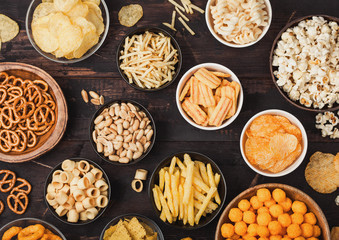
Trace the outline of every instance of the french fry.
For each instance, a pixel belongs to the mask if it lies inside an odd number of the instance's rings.
[[[186,171],[186,167],[181,161],[179,158],[176,158],[176,162],[179,167],[181,170],[182,171]]]
[[[190,195],[190,197],[188,207],[188,223],[192,226],[194,226],[194,220],[195,222],[194,215],[195,217],[194,210],[194,204],[193,191],[195,190],[193,190]]]
[[[188,165],[188,164],[192,162],[192,160],[189,155],[190,154],[184,154],[184,165],[185,163],[187,167]]]
[[[204,84],[205,84],[210,88],[214,89],[218,87],[221,83],[221,79],[212,74],[211,72],[204,68],[200,68],[194,75],[198,80]]]
[[[194,162],[191,161],[187,166],[186,177],[184,187],[184,193],[183,202],[184,204],[188,204],[190,195],[191,194],[192,186],[193,177],[194,167]]]
[[[174,217],[178,217],[179,207],[179,195],[178,191],[179,177],[179,171],[175,171],[177,172],[173,175],[171,175],[171,185],[173,201],[174,209]]]
[[[212,202],[209,202],[206,208],[205,213],[212,213],[218,206],[218,205]],[[195,199],[194,204],[195,208],[200,209],[202,207],[202,203],[200,201],[196,200]]]
[[[183,197],[184,191],[183,186],[181,183],[178,188],[179,192],[179,219],[182,220],[184,216],[184,210],[183,201]]]
[[[164,210],[162,210],[160,215],[160,219],[164,222],[166,222],[166,215]]]
[[[214,177],[216,185],[217,187],[219,185],[220,179],[221,178],[220,174],[216,173],[215,172],[215,177]]]
[[[159,192],[159,196],[161,204],[163,208],[163,210],[165,213],[166,218],[170,224],[171,222],[172,224],[173,220],[172,215],[167,204],[165,199],[164,196],[160,190]]]
[[[209,120],[209,124],[212,125],[216,126],[220,126],[222,123],[231,107],[231,102],[233,101],[228,98],[224,97],[222,97],[218,103],[211,116]]]
[[[210,186],[208,177],[206,168],[205,164],[199,161],[197,161],[197,163],[199,167],[200,173],[205,184],[208,184],[206,185]]]
[[[182,101],[183,101],[187,94],[190,90],[191,84],[191,77],[185,84],[185,85],[180,95],[179,100]]]
[[[196,186],[197,186],[205,192],[207,193],[209,189],[209,186],[206,184],[205,184],[203,180],[199,179],[199,178],[194,176],[194,170],[193,173],[193,185]],[[186,176],[186,172],[182,172],[181,175],[182,173],[182,177],[186,178],[187,174]]]
[[[194,191],[194,198],[201,202],[203,202],[205,197],[205,195],[198,191]],[[208,203],[208,207],[209,209],[213,209],[215,210],[218,206],[217,204],[211,201]]]
[[[156,184],[155,186],[152,190],[155,204],[158,210],[161,211],[161,205],[159,197],[159,192],[158,194],[157,188],[159,188]]]
[[[207,172],[209,180],[209,182],[211,187],[215,187],[216,189],[216,184],[214,180],[214,176],[211,166],[211,164],[207,164]],[[220,206],[221,201],[220,197],[218,193],[218,192],[217,190],[214,197],[217,204],[218,203]]]
[[[172,214],[172,216],[175,216],[175,212],[173,202],[173,200],[171,188],[171,179],[169,174],[166,170],[165,175],[165,189],[164,196],[167,200],[167,203],[170,210]]]
[[[171,163],[169,169],[169,174],[173,174],[174,169],[176,165],[176,157],[174,156],[171,161]]]
[[[207,125],[207,121],[208,121],[206,113],[199,107],[199,105],[192,103],[190,99],[189,98],[185,98],[184,103],[183,101],[182,106],[184,110],[193,120],[195,122],[198,124],[205,125]]]
[[[187,204],[183,204],[183,224],[186,225],[188,220],[188,205]]]
[[[164,168],[163,167],[159,172],[159,187],[162,192],[164,189],[165,172]]]
[[[207,196],[205,197],[201,207],[195,217],[195,223],[198,224],[202,215],[206,209],[207,206],[210,201],[217,190],[216,187],[211,187],[207,194]]]

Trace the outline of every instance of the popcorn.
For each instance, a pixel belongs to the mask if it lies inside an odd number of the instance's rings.
[[[329,136],[332,140],[333,139],[339,138],[339,129],[336,127],[339,123],[339,118],[332,112],[324,112],[326,113],[321,113],[317,114],[315,120],[316,120],[316,124],[315,126],[316,128],[321,130],[322,136],[323,137]],[[339,115],[339,110],[337,113],[338,117]]]
[[[339,46],[338,42],[339,36],[339,27],[337,23],[332,21],[329,22],[322,17],[312,17],[312,19],[301,21],[297,26],[288,29],[282,34],[281,39],[278,43],[274,53],[272,65],[279,68],[273,72],[277,79],[277,85],[284,90],[293,101],[299,101],[303,106],[317,108],[332,107],[334,103],[339,103]]]

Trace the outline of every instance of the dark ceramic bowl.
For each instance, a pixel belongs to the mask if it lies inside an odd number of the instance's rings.
[[[113,100],[105,104],[96,111],[91,120],[89,131],[89,136],[91,144],[94,150],[100,158],[107,162],[111,163],[111,164],[123,166],[126,165],[131,165],[136,163],[140,161],[148,155],[148,154],[151,150],[155,142],[156,134],[156,130],[155,123],[150,113],[144,106],[137,102],[129,99],[123,99],[121,100]],[[115,103],[123,103],[121,102],[127,103],[131,103],[136,106],[141,110],[145,112],[146,116],[150,119],[151,123],[150,124],[152,127],[153,131],[153,135],[151,139],[151,143],[149,147],[146,152],[142,154],[139,158],[129,162],[130,163],[121,163],[109,160],[108,157],[105,157],[104,154],[98,152],[96,147],[96,143],[94,141],[92,137],[92,133],[94,129],[94,121],[96,118],[104,109],[109,107]]]
[[[123,38],[118,47],[116,55],[116,61],[119,72],[123,79],[131,86],[136,89],[147,92],[152,92],[161,90],[167,87],[173,83],[176,79],[178,76],[181,69],[182,63],[182,53],[178,43],[173,36],[166,31],[160,28],[156,27],[140,27],[126,34],[127,35]],[[177,48],[178,58],[178,62],[175,66],[175,73],[171,81],[168,82],[164,84],[158,88],[146,89],[148,88],[142,88],[137,85],[133,82],[134,83],[129,83],[129,79],[128,78],[120,68],[120,66],[121,60],[119,59],[121,55],[120,53],[124,48],[125,39],[128,37],[132,38],[131,37],[136,34],[142,34],[146,32],[147,31],[157,33],[161,33],[168,37],[170,37],[171,41],[171,43],[176,50]]]
[[[88,224],[95,221],[96,220],[103,214],[109,205],[111,197],[111,185],[108,176],[104,170],[105,169],[101,168],[96,162],[85,158],[78,157],[74,158],[68,158],[68,159],[76,162],[82,160],[88,161],[90,164],[102,171],[103,175],[103,177],[106,181],[108,185],[108,196],[107,194],[108,201],[108,205],[105,207],[100,209],[98,214],[94,219],[90,220],[82,221],[79,218],[79,221],[75,223],[69,222],[68,223],[66,215],[61,217],[56,213],[54,207],[50,206],[46,199],[47,189],[48,185],[50,184],[52,180],[53,174],[56,170],[61,170],[61,168],[62,162],[55,166],[52,171],[51,171],[47,177],[45,184],[44,191],[44,199],[47,206],[53,215],[55,217],[61,221],[67,224],[74,225],[78,226]]]
[[[335,111],[339,110],[339,104],[335,103],[333,107],[329,108],[325,106],[324,108],[320,109],[311,107],[307,107],[301,104],[297,101],[295,101],[291,100],[285,91],[277,85],[277,78],[273,73],[274,71],[278,69],[279,68],[272,65],[274,52],[276,48],[277,44],[281,39],[282,34],[289,28],[297,26],[300,22],[307,19],[311,19],[313,16],[317,16],[322,17],[326,20],[329,21],[334,21],[338,23],[339,25],[339,18],[334,17],[325,15],[310,15],[308,16],[302,17],[294,20],[289,23],[280,31],[275,39],[271,48],[269,61],[270,71],[273,82],[281,95],[291,104],[296,107],[303,110],[315,112]]]
[[[164,159],[156,168],[153,172],[149,184],[148,193],[153,207],[156,215],[160,218],[161,213],[157,208],[155,204],[153,195],[152,190],[155,184],[159,182],[159,171],[164,167],[169,167],[172,159],[175,156],[182,160],[185,153],[189,154],[192,160],[197,160],[202,162],[206,164],[209,163],[211,164],[212,170],[214,173],[218,173],[221,177],[220,182],[217,189],[221,199],[221,203],[216,210],[206,216],[206,217],[202,216],[198,224],[191,226],[187,224],[185,226],[181,220],[176,221],[171,224],[166,221],[165,224],[178,228],[186,230],[192,230],[200,228],[205,226],[211,222],[219,213],[223,207],[224,203],[226,199],[226,182],[222,172],[215,162],[208,157],[202,154],[196,152],[192,152],[186,151],[188,152],[180,152],[169,156]]]

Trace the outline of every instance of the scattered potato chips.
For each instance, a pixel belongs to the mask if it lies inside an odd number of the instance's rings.
[[[11,40],[15,37],[16,37],[19,32],[19,27],[17,23],[13,20],[5,15],[1,14],[0,15],[0,36],[1,42],[7,42]]]
[[[68,59],[79,58],[83,56],[86,52],[99,42],[99,37],[104,31],[105,27],[103,21],[101,9],[99,8],[100,0],[80,1],[82,0],[61,0],[47,1],[45,0],[37,6],[33,14],[32,27],[32,34],[35,42],[41,50],[47,53],[51,53],[58,58],[64,57]]]
[[[307,165],[305,172],[305,177],[308,184],[316,191],[322,193],[331,193],[337,190],[337,187],[339,187],[339,153],[337,153],[335,157],[333,154],[317,152],[310,157],[310,161]]]
[[[227,73],[212,71],[210,71],[204,68],[200,68],[185,84],[180,94],[179,99],[182,103],[182,107],[184,110],[192,119],[196,123],[203,126],[219,126],[225,122],[228,119],[236,114],[238,102],[238,98],[241,88],[239,83],[235,81],[230,81],[226,79],[232,75]]]
[[[143,10],[140,4],[131,4],[121,8],[118,14],[119,21],[121,25],[128,27],[132,27],[133,26],[140,20],[143,15]]]
[[[267,170],[274,173],[277,173],[282,171],[292,164],[300,155],[302,151],[302,137],[300,129],[294,125],[286,118],[282,116],[275,116],[265,114],[267,115],[262,115],[253,120],[246,132],[247,138],[245,144],[245,154],[250,163],[258,167],[263,170]]]

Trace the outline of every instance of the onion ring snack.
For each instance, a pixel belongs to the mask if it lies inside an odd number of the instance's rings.
[[[61,236],[56,235],[42,225],[40,224],[36,224],[34,225],[30,225],[24,228],[16,226],[14,226],[10,228],[3,234],[2,239],[3,240],[12,240],[13,238],[17,236],[15,239],[22,240],[39,240],[37,239],[44,240],[62,240]]]

